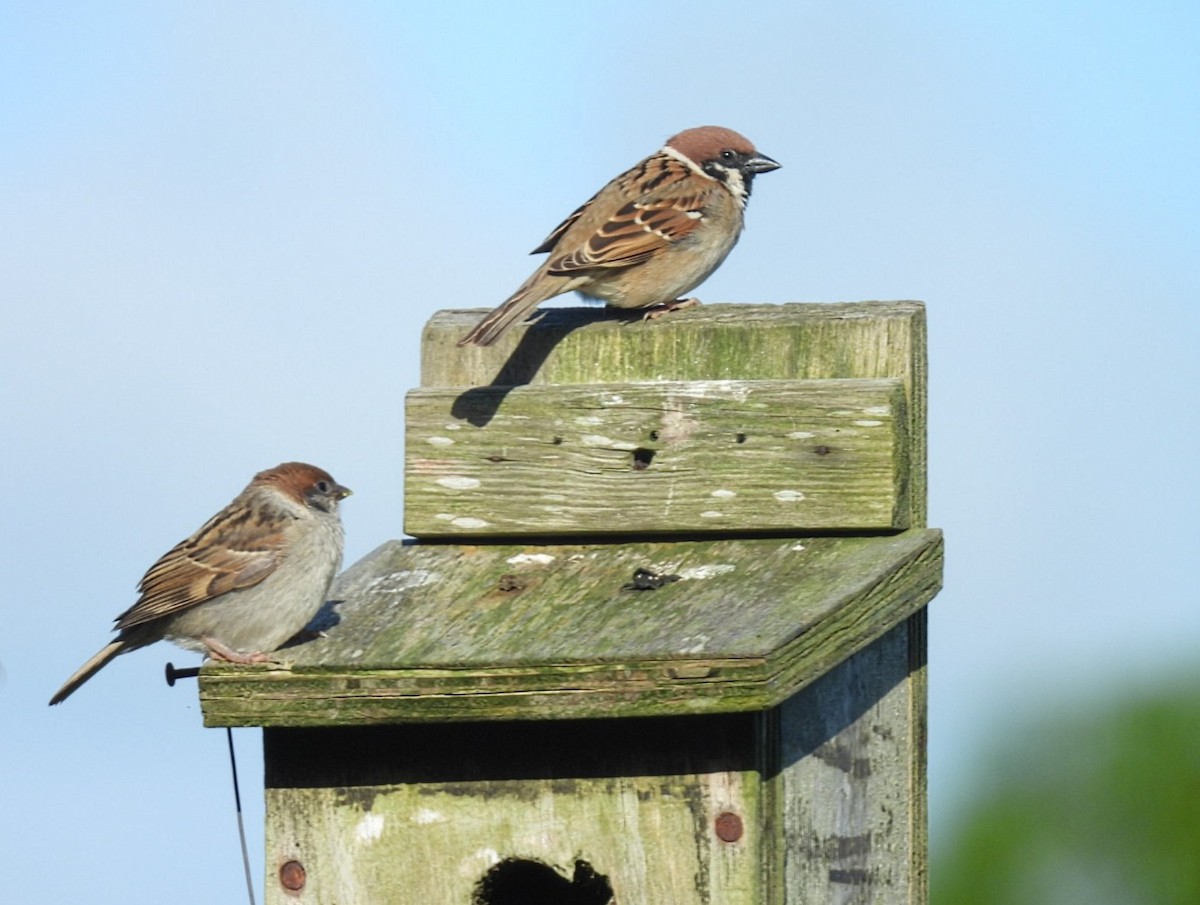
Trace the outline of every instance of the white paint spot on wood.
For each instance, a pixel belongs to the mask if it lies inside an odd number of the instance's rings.
[[[792,490],[782,490],[774,493],[773,496],[777,501],[784,502],[796,502],[804,499],[804,493]]]
[[[371,843],[379,839],[382,834],[385,823],[385,817],[381,814],[373,812],[364,815],[355,828],[355,835],[360,842]]]
[[[352,659],[356,659],[361,658],[364,652],[364,649],[359,648],[351,652],[350,656]]]
[[[701,518],[720,518],[724,517],[724,513],[718,511],[712,510],[708,510],[700,513]]]
[[[805,550],[805,546],[801,543],[797,543],[792,546],[789,549],[794,552],[801,552]]]
[[[448,818],[443,813],[427,807],[420,807],[414,814],[412,818],[412,822],[418,825],[427,825],[446,822]]]
[[[751,390],[750,386],[746,381],[736,380],[712,380],[710,381],[698,381],[691,383],[682,391],[682,395],[689,398],[719,398],[732,399],[739,402],[745,402],[749,397]]]
[[[612,394],[610,395],[601,397],[600,401],[602,405],[619,405],[624,403],[624,400],[622,396],[618,394]]]
[[[463,517],[457,517],[451,520],[453,526],[465,529],[478,529],[488,527],[490,523],[483,519],[461,516]]]
[[[887,416],[891,414],[890,406],[886,405],[879,405],[877,406],[870,406],[862,409],[862,414],[881,416]]]
[[[856,426],[867,427],[876,427],[882,425],[884,422],[877,420],[871,420],[866,419],[862,420],[857,420],[853,422]]]
[[[532,564],[546,565],[554,561],[556,557],[552,555],[543,553],[527,554],[523,553],[512,556],[505,561],[511,565]]]
[[[427,438],[426,442],[430,445],[442,448],[451,446],[455,444],[455,441],[450,438],[441,436],[432,436]]]
[[[731,499],[737,496],[737,492],[726,489],[719,489],[711,492],[711,497],[722,499]]]
[[[384,594],[396,594],[415,588],[423,587],[434,583],[440,580],[440,574],[426,569],[414,569],[410,570],[402,570],[377,577],[367,585],[365,590],[371,593]]]
[[[604,448],[620,450],[633,450],[637,448],[635,444],[630,443],[623,441],[617,441],[603,435],[589,434],[584,434],[580,439],[584,446],[595,448]]]
[[[457,423],[450,423],[443,426],[445,430],[450,431],[456,431],[462,429],[462,425]]]
[[[810,439],[816,436],[813,432],[803,431],[795,431],[787,434],[787,438],[797,440]]]
[[[454,490],[467,490],[476,488],[481,484],[480,480],[464,476],[453,475],[440,478],[435,482],[439,485]]]
[[[597,416],[579,416],[574,419],[575,423],[581,426],[593,426],[603,423],[603,419]]]
[[[460,877],[476,878],[491,867],[500,862],[501,857],[495,849],[488,847],[484,847],[474,850],[459,862],[458,873]]]
[[[437,513],[434,517],[435,519],[445,521],[451,521],[456,517],[450,513]]]
[[[698,654],[704,652],[708,642],[711,640],[709,635],[700,634],[700,635],[691,636],[681,639],[681,646],[678,653],[685,654]]]
[[[686,568],[678,573],[681,580],[704,580],[735,571],[736,567],[732,564],[708,564]]]

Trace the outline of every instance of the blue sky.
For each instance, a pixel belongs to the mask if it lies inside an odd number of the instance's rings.
[[[1042,706],[1088,706],[1114,690],[1191,669],[1200,637],[1200,611],[1185,567],[1195,556],[1200,227],[1200,9],[1189,3],[764,3],[758,11],[714,2],[462,5],[337,3],[5,3],[0,9],[0,272],[5,354],[0,360],[1,467],[7,479],[0,693],[1,901],[125,901],[236,902],[243,893],[222,732],[202,729],[193,687],[166,689],[160,667],[195,658],[165,644],[117,660],[61,709],[44,705],[61,680],[101,644],[147,565],[235,494],[255,471],[291,458],[317,462],[357,492],[345,505],[348,564],[401,531],[403,392],[415,384],[420,327],[437,308],[495,305],[534,265],[525,253],[584,198],[681,128],[712,122],[736,128],[785,165],[757,185],[742,244],[700,292],[707,301],[817,301],[916,298],[928,303],[931,346],[931,523],[947,530],[946,589],[933,604],[931,627],[931,796],[934,843],[950,829],[980,746]],[[261,762],[256,731],[237,732],[251,840],[261,840]]]

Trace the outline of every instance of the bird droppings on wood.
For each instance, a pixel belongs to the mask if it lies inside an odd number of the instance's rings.
[[[695,655],[704,653],[708,644],[711,640],[711,636],[703,634],[681,638],[677,653],[684,655]]]
[[[355,827],[355,836],[360,842],[371,843],[379,839],[383,833],[386,819],[383,814],[369,812],[362,817]]]
[[[436,824],[445,823],[448,819],[444,813],[427,807],[422,807],[417,809],[411,818],[411,822],[419,826],[426,826]]]
[[[436,482],[437,484],[452,490],[466,490],[473,489],[480,486],[482,482],[478,479],[464,476],[454,475],[439,478]]]
[[[525,553],[521,553],[508,558],[504,561],[509,564],[514,565],[534,564],[539,565],[547,565],[554,561],[556,557],[552,555],[543,553],[537,553],[531,554]]]
[[[419,588],[433,584],[440,580],[441,576],[436,572],[424,569],[398,570],[397,571],[377,577],[367,585],[367,590],[372,593],[391,595],[398,595],[415,588]]]
[[[709,564],[689,567],[680,571],[679,576],[681,580],[705,580],[735,571],[736,567],[731,564],[722,563],[718,564]]]
[[[596,434],[585,434],[580,437],[580,441],[585,447],[594,448],[601,448],[625,451],[632,451],[638,448],[636,444],[626,441],[615,440],[607,436]]]

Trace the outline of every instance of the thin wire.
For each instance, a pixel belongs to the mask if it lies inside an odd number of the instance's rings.
[[[241,845],[246,882],[250,905],[255,905],[255,900],[248,848],[244,826],[240,796],[236,761],[233,742],[232,729],[227,726],[227,736],[230,759],[238,827]]]

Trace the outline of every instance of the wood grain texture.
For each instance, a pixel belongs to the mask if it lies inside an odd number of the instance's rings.
[[[199,682],[206,725],[357,725],[394,722],[666,715],[763,709],[777,704],[924,605],[940,587],[942,547],[940,531],[914,530],[892,536],[708,541],[591,546],[386,544],[340,577],[334,588],[337,623],[327,627],[326,636],[281,652],[291,669],[205,665]],[[681,579],[647,591],[622,590],[639,567]]]
[[[493,346],[457,349],[454,344],[483,315],[481,310],[449,310],[436,313],[425,327],[421,346],[422,386],[466,388],[650,381],[779,380],[866,378],[899,378],[905,387],[911,440],[910,525],[918,527],[926,525],[926,343],[925,306],[918,301],[836,303],[792,303],[773,305],[711,304],[676,312],[655,321],[632,323],[596,308],[547,309],[534,324],[518,325]]]
[[[433,388],[409,392],[406,408],[405,529],[416,537],[601,535],[628,529],[640,535],[743,531],[898,530],[908,526],[910,463],[904,388],[898,379],[809,381],[706,381],[545,386],[479,390],[464,407],[461,390]]]
[[[924,691],[909,682],[909,624],[903,623],[838,665],[781,706],[777,721],[782,770],[769,781],[767,793],[787,844],[780,854],[782,905],[799,905],[810,902],[868,902],[880,905],[911,905],[924,900],[924,890],[914,870],[924,857],[924,788],[912,787],[912,760],[923,740],[917,736],[918,726],[911,718],[914,701]]]

